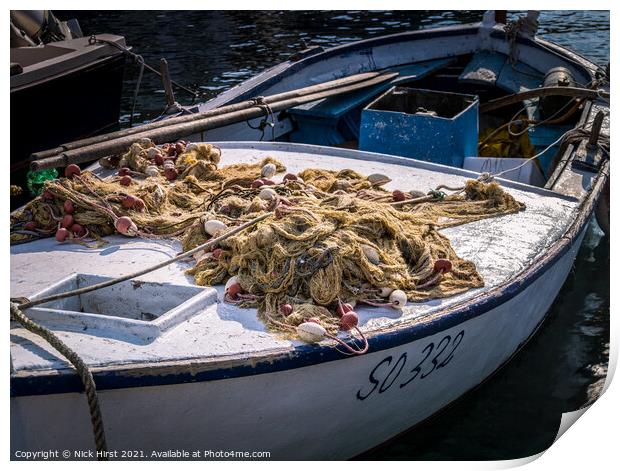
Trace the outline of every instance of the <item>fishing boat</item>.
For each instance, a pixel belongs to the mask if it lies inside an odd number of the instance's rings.
[[[535,13],[508,25],[498,24],[490,11],[481,23],[392,35],[328,49],[306,51],[198,107],[198,113],[95,140],[62,146],[36,158],[35,167],[74,165],[92,158],[104,158],[90,168],[95,179],[119,178],[106,157],[134,140],[149,138],[157,145],[181,138],[218,145],[218,165],[263,164],[269,157],[286,167],[287,176],[317,167],[348,175],[383,176],[381,184],[397,204],[405,190],[413,204],[444,199],[439,189],[459,194],[468,180],[500,183],[502,190],[521,205],[518,210],[441,229],[458,257],[473,262],[484,283],[450,296],[378,306],[356,305],[358,335],[291,338],[272,332],[256,311],[230,302],[229,286],[198,286],[186,261],[176,260],[182,245],[172,238],[105,236],[106,245],[96,248],[44,238],[11,247],[11,407],[11,450],[21,460],[40,450],[70,450],[69,458],[198,458],[343,459],[354,457],[425,421],[486,380],[511,359],[537,331],[567,277],[591,219],[609,181],[609,98],[604,72],[582,56],[535,36]],[[491,128],[486,138],[514,125],[530,139],[518,149],[532,148],[528,156],[480,156],[479,126]],[[69,361],[48,343],[51,336],[25,323],[19,312],[50,331],[73,352]],[[273,176],[275,188],[288,183],[283,171]],[[489,138],[491,151],[504,152],[507,148]],[[60,293],[78,289],[81,295],[64,298]],[[127,278],[127,272],[143,273],[139,278]],[[299,87],[310,87],[309,93],[295,93]]]
[[[10,83],[11,91],[11,183],[24,186],[30,154],[65,142],[114,130],[118,127],[125,60],[125,55],[121,49],[125,47],[125,40],[122,36],[103,34],[95,41],[88,36],[84,37],[77,20],[59,21],[50,10],[11,10],[11,47],[10,51],[11,69]],[[34,135],[26,130],[38,128]]]

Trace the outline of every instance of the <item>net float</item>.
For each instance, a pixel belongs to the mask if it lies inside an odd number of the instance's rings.
[[[200,263],[205,260],[209,260],[213,259],[213,253],[211,252],[203,252],[194,255],[194,258],[197,264]]]
[[[374,186],[378,185],[382,185],[388,183],[392,181],[389,177],[383,174],[377,173],[373,174],[372,174],[367,177],[368,181]]]
[[[276,166],[272,163],[267,163],[262,167],[261,172],[261,177],[269,179],[273,177],[276,174],[277,170]]]
[[[141,146],[146,148],[147,147],[153,147],[154,145],[153,141],[149,138],[145,137],[138,139],[137,143]]]
[[[273,180],[266,178],[264,178],[262,179],[263,185],[267,186],[271,186],[275,185],[275,182]]]
[[[166,158],[160,153],[161,154],[157,154],[154,158],[154,162],[159,166],[163,166],[166,161]]]
[[[392,197],[394,202],[406,201],[406,197],[405,193],[400,190],[394,190],[392,193]]]
[[[30,231],[34,231],[38,226],[36,222],[34,221],[29,221],[24,225],[24,229]]]
[[[81,170],[79,166],[75,164],[70,164],[65,168],[65,172],[64,173],[65,177],[70,179],[75,175],[81,176]]]
[[[364,254],[364,255],[368,260],[370,262],[375,265],[379,265],[380,263],[380,259],[378,251],[373,247],[369,245],[365,244],[361,244],[360,246]]]
[[[253,189],[257,189],[264,185],[264,183],[263,179],[257,179],[252,182],[251,187]]]
[[[192,255],[193,259],[197,262],[208,253],[210,254],[212,252],[206,252],[203,250],[198,252],[197,252]]]
[[[215,259],[219,259],[223,252],[223,249],[219,248],[217,248],[212,251],[212,257]]]
[[[380,297],[386,298],[390,296],[390,294],[395,290],[392,288],[387,287],[384,287],[380,288],[378,293]]]
[[[177,156],[176,155],[176,147],[173,145],[169,145],[166,149],[166,154],[171,157]]]
[[[340,329],[345,331],[349,331],[358,325],[359,319],[358,314],[352,310],[347,312],[341,317],[340,322]]]
[[[303,341],[309,343],[314,343],[319,342],[325,338],[327,332],[324,327],[317,323],[313,322],[305,322],[297,326],[296,330],[299,338]]]
[[[123,167],[118,171],[118,175],[121,176],[128,176],[132,174],[132,172],[130,168],[128,167]]]
[[[124,216],[117,219],[115,223],[115,227],[117,231],[121,234],[128,236],[134,236],[138,233],[138,229],[134,222],[127,216]]]
[[[436,272],[443,273],[447,273],[451,271],[452,269],[452,263],[450,260],[446,259],[437,259],[434,264],[434,271]]]
[[[68,200],[66,200],[63,205],[63,209],[66,214],[73,214],[74,212],[74,205],[72,201]]]
[[[73,216],[70,214],[66,214],[62,219],[61,226],[64,228],[68,228],[72,226],[74,222]]]
[[[64,242],[69,236],[70,238],[70,232],[65,228],[60,227],[57,231],[55,235],[56,240],[59,242]]]
[[[184,141],[178,141],[175,145],[175,150],[177,155],[179,155],[183,153],[185,151],[186,145]]]
[[[156,147],[152,147],[148,149],[147,154],[147,158],[152,160],[153,159],[157,158],[157,156],[162,156],[162,153],[160,149]]]
[[[285,182],[292,181],[296,181],[299,179],[296,174],[291,173],[287,173],[283,178],[284,183]]]
[[[121,205],[126,209],[141,209],[145,207],[145,205],[144,201],[137,197],[129,194],[122,200]]]
[[[280,306],[279,310],[282,315],[286,317],[293,313],[293,308],[291,304],[284,304]]]
[[[175,167],[165,167],[164,170],[164,174],[167,180],[172,181],[176,179],[178,175],[178,172]]]
[[[128,175],[122,176],[119,182],[122,186],[130,186],[132,183],[132,177]]]
[[[42,193],[42,198],[47,201],[53,201],[55,198],[53,194],[47,190]]]
[[[337,308],[337,312],[340,317],[349,312],[353,311],[353,307],[351,304],[347,303],[340,303]]]
[[[238,294],[242,292],[241,286],[238,282],[236,276],[234,276],[229,279],[225,285],[224,293],[225,295],[225,299],[233,300],[233,301],[237,299]]]
[[[351,187],[351,183],[349,181],[342,179],[338,179],[334,184],[333,189],[338,190],[347,190]]]
[[[205,221],[204,226],[205,232],[210,235],[213,236],[219,232],[226,230],[228,227],[222,222],[218,220],[214,219],[209,220]]]
[[[394,290],[389,296],[389,301],[392,307],[396,309],[401,309],[406,305],[407,301],[407,296],[405,292],[401,290]]]
[[[263,188],[260,192],[258,196],[262,199],[267,201],[271,201],[277,197],[277,193],[273,189],[269,188]]]
[[[82,225],[75,223],[71,226],[70,231],[79,237],[85,236],[84,235],[86,234],[86,230]]]
[[[159,171],[157,167],[158,166],[150,165],[146,167],[145,171],[146,175],[150,177],[154,177],[159,176]]]

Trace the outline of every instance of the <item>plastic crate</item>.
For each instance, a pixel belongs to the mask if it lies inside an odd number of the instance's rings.
[[[402,87],[393,87],[363,109],[361,120],[359,146],[360,150],[384,153],[418,159],[458,167],[462,167],[465,156],[477,155],[478,133],[478,96]]]

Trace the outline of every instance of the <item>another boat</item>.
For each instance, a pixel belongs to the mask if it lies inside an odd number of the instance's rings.
[[[125,39],[120,36],[106,34],[98,35],[98,42],[83,36],[77,21],[60,22],[50,11],[11,11],[11,48],[10,52],[11,68],[11,183],[25,187],[25,177],[28,167],[30,154],[65,142],[114,130],[118,126],[125,60],[122,50],[115,46],[125,47]]]
[[[493,174],[509,194],[526,205],[523,211],[442,230],[459,256],[474,262],[485,285],[447,298],[408,304],[401,310],[357,306],[361,329],[369,343],[367,354],[348,356],[331,340],[310,344],[269,333],[253,311],[225,303],[223,286],[199,288],[185,272],[189,265],[180,262],[88,296],[50,303],[26,310],[28,317],[52,330],[86,362],[96,382],[109,450],[115,458],[190,458],[183,453],[201,450],[201,458],[217,458],[215,450],[235,450],[240,458],[303,459],[341,459],[353,457],[426,420],[494,374],[531,338],[542,323],[570,270],[597,203],[609,179],[609,105],[599,87],[604,85],[597,66],[572,52],[532,36],[510,35],[488,15],[484,23],[400,34],[342,46],[284,63],[201,106],[201,110],[362,72],[380,70],[399,71],[397,80],[373,88],[308,104],[249,122],[206,131],[197,141],[219,141],[222,164],[257,163],[270,155],[294,173],[312,166],[335,170],[352,169],[365,175],[382,174],[390,178],[387,189],[459,188],[467,179],[481,179],[481,174],[466,167]],[[13,322],[11,328],[11,452],[57,449],[93,450],[91,425],[81,382],[73,368],[42,339]],[[107,246],[95,250],[44,239],[11,247],[11,296],[35,299],[113,278],[175,256],[180,250],[179,242],[109,236]],[[533,159],[506,160],[477,157],[478,121],[500,126],[514,116],[514,109],[494,117],[478,111],[511,93],[535,90],[557,66],[576,83],[596,85],[594,94],[558,126],[549,117],[574,105],[546,103],[546,110],[535,100],[516,100],[532,120],[548,122],[529,128],[532,145],[548,157],[538,168]],[[91,171],[103,178],[116,173],[96,164]],[[272,136],[276,142],[246,142]]]

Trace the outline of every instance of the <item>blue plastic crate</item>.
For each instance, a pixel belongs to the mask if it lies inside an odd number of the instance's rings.
[[[477,155],[478,133],[478,110],[479,102],[477,96],[402,87],[393,87],[363,109],[361,120],[359,146],[360,150],[384,153],[413,158],[462,168],[464,157]]]

